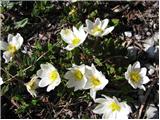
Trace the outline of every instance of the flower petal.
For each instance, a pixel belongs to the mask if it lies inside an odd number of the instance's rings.
[[[39,87],[45,87],[51,83],[50,79],[49,81],[48,78],[42,78],[39,83]]]
[[[103,114],[104,113],[106,108],[105,108],[104,104],[100,104],[98,105],[97,105],[95,109],[93,111],[94,113],[99,114]]]
[[[49,92],[55,88],[55,85],[51,84],[47,87],[47,92]]]
[[[146,76],[147,70],[146,68],[141,68],[140,74],[143,76]]]
[[[81,36],[81,35],[78,29],[74,26],[73,27],[73,32],[76,37],[80,38]]]
[[[146,91],[146,88],[142,85],[138,86],[139,89],[144,89],[142,90]]]
[[[72,33],[71,29],[62,29],[60,33],[60,34],[62,38],[66,43],[71,44],[73,37],[74,39],[73,31]]]
[[[96,91],[94,89],[90,89],[90,95],[95,102],[96,95]]]
[[[10,34],[11,37],[8,38],[11,40],[8,40],[8,43],[11,44],[15,45],[17,50],[21,48],[19,47],[21,47],[23,43],[23,39],[21,35],[18,33],[17,34],[17,35],[12,37]],[[12,38],[13,39],[11,39],[11,38]]]
[[[2,85],[4,83],[2,79],[2,77],[0,77],[0,85]]]
[[[16,36],[15,36],[17,40],[17,45],[16,46],[17,50],[20,49],[21,45],[22,47],[23,41],[24,41],[22,36],[21,36],[18,32]]]
[[[104,19],[102,22],[102,27],[100,27],[104,30],[107,26],[109,22],[109,19]]]
[[[15,37],[11,34],[9,34],[7,40],[9,44],[11,42],[13,37]]]
[[[143,83],[141,84],[145,84],[149,82],[151,80],[146,76],[144,76],[143,79]]]
[[[10,52],[6,51],[4,52],[3,53],[3,58],[5,59],[5,63],[9,63],[7,62],[12,61],[12,56],[13,56]]]
[[[45,70],[51,71],[52,70],[56,70],[54,66],[52,64],[48,63],[44,64],[42,64],[40,65],[41,69],[47,71]]]
[[[133,65],[132,67],[133,69],[140,68],[140,62],[138,61],[136,61]]]
[[[93,25],[94,23],[88,19],[86,19],[86,22],[85,20],[87,27],[84,27],[88,29],[86,30],[91,30],[93,27]],[[88,32],[89,31],[87,31],[87,32]]]
[[[95,102],[98,103],[102,103],[106,102],[106,99],[104,98],[99,98],[95,99]]]
[[[7,50],[7,48],[8,44],[6,42],[2,41],[0,41],[0,50]]]
[[[69,51],[70,51],[72,50],[76,47],[74,46],[70,44],[65,47],[63,48]]]
[[[95,25],[101,27],[101,23],[100,18],[96,18],[94,26]]]
[[[104,36],[108,34],[113,31],[114,27],[113,25],[112,27],[106,28],[104,32],[103,32],[101,36]]]

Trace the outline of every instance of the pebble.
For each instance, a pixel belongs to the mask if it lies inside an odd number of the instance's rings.
[[[119,9],[115,9],[114,12],[116,12],[116,13],[120,11]]]
[[[159,112],[157,108],[156,108],[154,104],[150,104],[150,105],[146,112],[147,119],[156,119],[160,117],[158,117],[159,115],[158,116],[159,113]]]
[[[150,70],[149,68],[148,74],[151,75],[156,71],[152,68]]]
[[[141,36],[139,35],[135,35],[135,38],[138,40],[142,39],[141,38]]]
[[[152,34],[149,32],[146,33],[148,37],[149,36]]]
[[[129,31],[127,31],[123,33],[126,35],[124,36],[128,37],[132,37],[132,33]]]

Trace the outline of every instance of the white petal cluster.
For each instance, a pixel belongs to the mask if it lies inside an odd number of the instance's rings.
[[[87,36],[87,35],[84,30],[82,25],[81,27],[80,25],[80,27],[78,30],[77,28],[73,26],[73,31],[70,29],[62,29],[60,33],[61,36],[64,41],[68,44],[64,49],[68,50],[69,51],[73,50],[76,46],[77,47],[84,42]]]
[[[54,88],[60,84],[61,80],[60,76],[57,70],[52,64],[49,63],[43,64],[40,65],[41,69],[37,71],[37,76],[42,79],[40,80],[39,84],[39,87],[44,87],[48,86],[47,88],[47,92],[49,92],[54,89]]]
[[[114,26],[109,27],[107,28],[109,21],[108,19],[105,19],[101,21],[100,18],[96,18],[95,22],[94,23],[88,19],[86,19],[86,25],[88,25],[84,28],[85,30],[86,31],[90,34],[94,36],[100,36],[101,37],[106,35],[110,33],[114,28]]]
[[[130,105],[129,107],[125,102],[119,102],[116,97],[113,97],[113,99],[104,95],[103,94],[104,98],[98,98],[94,101],[97,103],[99,103],[93,111],[94,113],[99,114],[103,114],[102,119],[114,119],[112,120],[119,119],[124,120],[128,119],[128,115],[131,111]]]
[[[5,63],[9,63],[7,62],[11,61],[15,54],[21,47],[23,43],[23,39],[21,35],[18,33],[17,32],[16,36],[14,36],[11,34],[8,35],[8,43],[3,41],[0,41],[0,50],[1,50],[5,51],[3,53],[3,58],[5,59]]]
[[[77,91],[75,90],[86,89],[90,89],[90,96],[95,100],[96,95],[96,91],[99,90],[101,90],[107,85],[108,81],[102,73],[103,72],[99,72],[95,67],[93,63],[91,66],[82,65],[78,66],[74,66],[68,70],[71,70],[67,72],[64,77],[69,80],[67,83],[67,85],[70,89],[70,87],[74,87],[75,89],[73,90]]]
[[[98,71],[95,67],[93,63],[91,66],[86,66],[86,76],[88,80],[87,81],[86,86],[85,84],[85,89],[90,89],[90,95],[93,99],[94,101],[96,96],[96,91],[101,90],[108,84],[108,79],[106,79],[104,75],[103,76],[102,72]]]
[[[151,80],[146,76],[147,70],[145,67],[141,68],[140,63],[138,60],[137,62],[135,62],[132,66],[131,63],[128,67],[127,71],[125,73],[125,77],[128,81],[129,83],[134,89],[139,88],[145,90],[145,88],[143,84],[145,84],[149,82]]]
[[[74,91],[75,91],[79,90],[84,89],[85,83],[86,85],[87,80],[85,76],[85,65],[83,64],[84,65],[76,66],[78,65],[73,65],[73,67],[71,68],[69,68],[69,70],[64,76],[64,78],[69,80],[67,83],[67,87],[69,88],[74,87]]]
[[[38,88],[39,80],[37,76],[33,76],[31,80],[27,83],[25,83],[25,85],[27,89],[27,91],[33,96],[31,97],[36,97],[37,95],[36,89]]]

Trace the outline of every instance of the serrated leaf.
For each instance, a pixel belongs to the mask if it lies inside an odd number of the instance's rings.
[[[26,18],[24,19],[19,21],[15,23],[15,29],[23,28],[28,22],[28,18]]]
[[[102,65],[101,61],[97,58],[95,58],[94,61],[98,66],[102,66]]]
[[[9,85],[6,85],[2,87],[1,92],[1,96],[3,96],[9,89]]]

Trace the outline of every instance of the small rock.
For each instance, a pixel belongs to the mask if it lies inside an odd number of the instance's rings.
[[[156,68],[152,65],[150,64],[145,64],[145,65],[147,68],[148,70],[149,68],[148,73],[150,75],[152,75],[155,71]]]
[[[138,48],[134,47],[135,46],[131,46],[127,48],[128,54],[127,56],[130,57],[132,57],[132,59],[136,59],[137,54],[138,52]]]
[[[139,35],[135,35],[135,38],[138,40],[142,39],[141,38],[141,36]]]
[[[158,47],[154,46],[150,47],[149,47],[146,52],[147,52],[149,57],[151,58],[155,58],[156,56],[156,58],[160,56],[157,55],[159,54],[159,50]]]
[[[158,25],[156,23],[155,25],[154,23],[153,28],[156,29]]]
[[[132,35],[133,34],[129,31],[127,31],[125,32],[124,33],[126,37],[131,37]]]
[[[148,37],[149,36],[152,34],[149,32],[146,33]]]
[[[116,13],[120,11],[119,9],[115,9],[114,12],[116,12]]]
[[[146,112],[147,119],[158,119],[159,117],[159,112],[157,108],[156,108],[154,104],[150,104],[150,105]]]
[[[155,70],[151,68],[150,70],[149,68],[148,74],[151,75],[155,72]]]
[[[148,31],[148,28],[144,28],[145,31]]]

